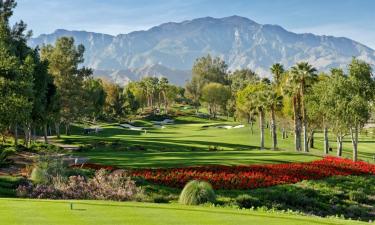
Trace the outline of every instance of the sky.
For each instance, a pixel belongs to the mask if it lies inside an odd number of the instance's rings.
[[[25,21],[36,36],[45,33],[51,33],[57,29],[82,30],[116,35],[138,30],[144,30],[166,22],[179,22],[196,18],[209,16],[218,18],[235,15],[243,16],[262,24],[277,24],[288,30],[299,33],[311,33],[337,36],[350,38],[375,49],[375,0],[18,0],[18,5],[14,13],[13,22],[21,20]]]

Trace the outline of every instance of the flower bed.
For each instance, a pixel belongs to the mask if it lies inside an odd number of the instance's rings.
[[[375,174],[375,165],[363,162],[352,162],[351,160],[333,157],[325,157],[324,159],[303,163],[270,164],[266,165],[232,166],[212,166],[162,169],[140,169],[131,171],[131,175],[135,177],[139,177],[153,183],[173,187],[182,188],[188,182],[194,179],[209,181],[215,189],[250,189],[273,186],[275,185],[295,183],[305,180],[312,180],[335,176],[361,175],[368,174]]]

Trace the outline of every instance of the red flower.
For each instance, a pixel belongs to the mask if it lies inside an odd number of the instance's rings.
[[[193,167],[181,168],[159,169],[138,169],[131,172],[131,176],[140,177],[150,182],[168,186],[181,188],[189,181],[194,179],[205,180],[211,183],[215,189],[251,189],[272,186],[282,184],[296,183],[305,180],[309,180],[320,179],[332,176],[362,175],[363,174],[375,174],[375,165],[363,162],[352,162],[351,160],[333,157],[326,157],[323,159],[311,162],[303,163],[272,164],[264,165],[234,166],[213,166]]]

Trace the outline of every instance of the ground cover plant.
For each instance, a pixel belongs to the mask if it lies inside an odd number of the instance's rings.
[[[265,207],[269,209],[284,210],[290,210],[321,216],[337,216],[345,218],[360,219],[358,220],[369,221],[374,220],[375,198],[375,176],[370,175],[366,176],[336,176],[320,180],[306,180],[295,184],[274,186],[272,187],[249,190],[237,191],[233,190],[229,191],[223,190],[218,190],[217,195],[227,204],[232,204],[229,202],[234,202],[234,204],[242,208],[254,208]]]
[[[150,182],[171,187],[175,187],[182,188],[188,182],[193,179],[204,180],[212,184],[215,189],[250,189],[273,186],[282,184],[295,183],[305,180],[312,180],[321,179],[333,176],[363,175],[368,174],[375,174],[375,165],[362,162],[352,162],[351,160],[332,157],[325,157],[324,159],[303,163],[274,164],[266,165],[234,166],[210,166],[163,169],[141,169],[132,171],[132,176],[140,177]]]

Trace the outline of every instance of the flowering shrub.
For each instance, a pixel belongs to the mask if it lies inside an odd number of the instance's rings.
[[[156,169],[139,169],[131,172],[131,176],[143,178],[147,181],[158,184],[173,187],[181,188],[190,181],[194,179],[208,181],[216,189],[250,189],[273,186],[275,185],[295,183],[305,180],[314,180],[334,176],[362,175],[365,174],[375,174],[375,165],[363,162],[352,162],[351,160],[333,157],[325,157],[324,159],[303,163],[270,164],[266,165],[232,166],[210,166],[196,167],[178,168]]]
[[[142,190],[136,186],[134,181],[123,171],[108,174],[105,170],[101,169],[96,172],[95,176],[91,180],[81,176],[72,176],[68,178],[60,177],[58,176],[54,177],[52,184],[41,184],[34,186],[31,183],[19,186],[17,192],[20,197],[42,198],[57,199],[90,199],[111,200],[124,201],[133,199],[143,192]]]

